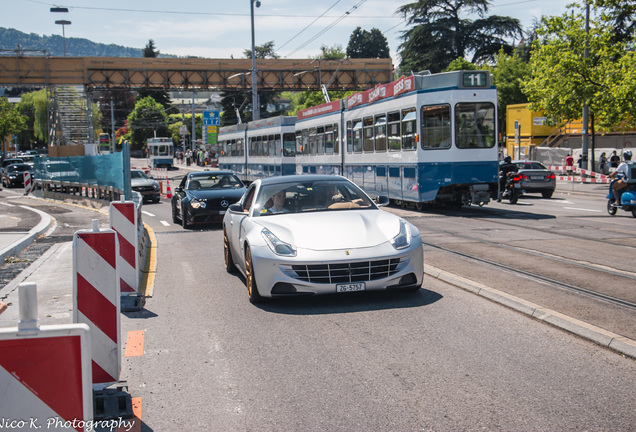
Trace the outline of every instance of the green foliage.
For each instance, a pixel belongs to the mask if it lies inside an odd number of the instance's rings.
[[[159,50],[157,50],[153,40],[151,39],[150,39],[147,44],[142,51],[143,57],[148,58],[154,58],[158,57],[160,53]]]
[[[353,32],[350,37],[346,52],[347,58],[390,58],[390,51],[387,39],[379,29],[373,27],[371,31],[363,30],[358,26]]]
[[[155,136],[155,131],[157,137],[164,137],[169,136],[168,123],[168,118],[162,105],[157,102],[151,97],[147,97],[137,101],[135,107],[128,117],[128,121],[129,135],[132,142],[131,150],[140,150],[145,148],[147,139]]]
[[[452,71],[469,70],[478,70],[479,68],[478,66],[468,61],[463,58],[459,58],[452,61],[443,71],[446,72]]]
[[[191,140],[192,119],[192,114],[185,114],[185,123],[181,114],[172,114],[168,116],[168,127],[170,134],[176,144],[182,142],[182,136],[180,132],[181,126],[185,125],[187,129],[186,139]],[[196,133],[195,141],[198,139],[202,139],[203,114],[195,114],[195,135]]]
[[[486,15],[490,4],[490,0],[420,0],[401,6],[397,12],[403,15],[408,24],[419,24],[403,33],[404,42],[400,45],[402,61],[400,67],[403,72],[429,70],[434,73],[444,70],[454,59],[467,57],[470,53],[472,63],[492,62],[502,47],[507,54],[514,50],[510,40],[521,36],[522,32],[519,20],[508,17]],[[467,15],[476,15],[480,17],[474,21],[464,18]]]
[[[47,91],[44,89],[27,93],[21,94],[21,100],[18,105],[18,110],[28,118],[27,125],[29,127],[19,134],[19,141],[21,148],[26,148],[34,138],[42,143],[48,143],[48,138],[47,121],[48,117],[47,112]]]
[[[550,117],[564,121],[580,119],[583,104],[587,102],[590,112],[601,127],[609,127],[619,125],[624,122],[633,122],[636,117],[636,77],[633,71],[634,65],[634,54],[626,49],[627,44],[615,42],[613,27],[603,20],[591,20],[589,35],[586,35],[584,11],[543,19],[541,27],[538,31],[539,38],[534,42],[531,63],[532,77],[523,87],[523,91],[527,94],[533,110],[543,110]],[[590,55],[585,59],[584,51],[587,39]]]
[[[318,57],[327,60],[338,60],[346,58],[346,54],[341,45],[337,44],[330,47],[325,45],[321,46],[322,55]]]
[[[27,118],[18,111],[17,107],[10,103],[7,98],[0,97],[0,138],[4,147],[4,140],[8,135],[15,134],[26,128]]]
[[[321,91],[307,91],[303,92],[299,92],[288,95],[292,102],[288,111],[287,115],[296,115],[299,110],[319,105],[325,103],[324,97]],[[343,99],[354,93],[354,91],[328,91],[329,96],[332,101],[339,99]]]

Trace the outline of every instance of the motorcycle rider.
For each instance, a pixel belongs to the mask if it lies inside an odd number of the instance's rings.
[[[619,197],[621,193],[620,190],[628,186],[628,181],[631,180],[636,180],[636,179],[630,179],[630,174],[629,172],[634,163],[631,161],[632,157],[632,153],[629,149],[623,153],[624,162],[619,165],[615,171],[609,174],[610,179],[614,179],[619,173],[623,173],[624,177],[618,180],[613,183],[612,187],[614,198],[612,202],[616,203],[620,203]]]
[[[506,156],[504,159],[504,163],[499,166],[499,194],[497,200],[499,202],[501,202],[502,196],[505,190],[507,180],[509,173],[516,173],[519,169],[516,165],[511,162],[512,160],[510,156]]]

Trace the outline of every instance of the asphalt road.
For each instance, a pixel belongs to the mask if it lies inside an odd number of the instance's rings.
[[[260,306],[250,305],[242,277],[225,273],[223,265],[222,231],[214,225],[187,231],[171,223],[169,204],[165,201],[144,207],[144,221],[154,229],[158,245],[158,267],[153,295],[143,312],[128,314],[122,323],[122,331],[145,330],[144,356],[123,358],[121,377],[129,382],[131,394],[142,398],[144,430],[340,430],[409,431],[504,430],[527,431],[600,430],[629,431],[636,425],[636,363],[630,359],[427,276],[423,289],[416,293],[362,293],[268,302]],[[418,215],[427,236],[439,236],[439,222],[493,239],[495,230],[505,230],[504,238],[536,241],[546,236],[507,225],[485,228],[480,218],[438,212]],[[426,249],[437,265],[449,265],[459,272],[473,270],[492,283],[501,279],[500,273],[473,264],[458,266],[455,260]],[[561,208],[553,211],[582,230],[589,230],[585,212]],[[524,205],[509,209],[502,203],[483,210],[487,212],[519,211]],[[452,242],[479,246],[478,242],[453,237]],[[540,207],[563,201],[542,203],[535,202],[537,214],[544,212]],[[609,231],[623,232],[623,220],[614,219],[618,225]],[[522,225],[546,218],[525,218]],[[579,201],[564,206],[579,208]]]

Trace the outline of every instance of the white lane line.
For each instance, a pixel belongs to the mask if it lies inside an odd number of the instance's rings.
[[[580,211],[595,212],[603,212],[600,210],[590,209],[580,208],[568,207],[564,207],[564,209],[576,210]]]
[[[14,207],[15,205],[7,203],[1,202],[0,203],[0,204],[8,207]]]
[[[166,221],[162,221],[164,220],[160,221],[162,225],[166,226],[170,226],[171,224]]]
[[[146,215],[151,217],[155,217],[155,214],[149,213],[151,212],[143,211],[142,209],[142,213]]]

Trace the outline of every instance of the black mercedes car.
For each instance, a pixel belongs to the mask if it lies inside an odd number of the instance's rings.
[[[239,201],[247,189],[240,179],[230,171],[204,171],[202,172],[193,172],[186,175],[175,189],[171,202],[173,223],[181,222],[183,228],[189,228],[192,224],[221,223],[228,206]]]

